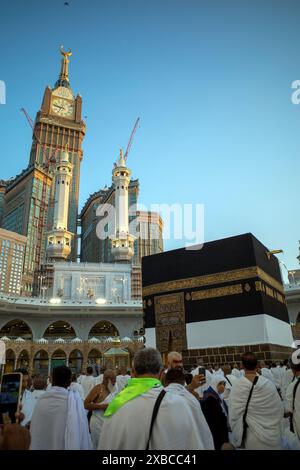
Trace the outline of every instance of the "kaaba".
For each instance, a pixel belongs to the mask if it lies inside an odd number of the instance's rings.
[[[175,350],[183,354],[185,364],[194,365],[199,357],[207,364],[219,364],[239,362],[242,353],[251,350],[261,359],[268,361],[283,360],[290,355],[293,341],[278,259],[259,241],[250,233],[205,243],[200,247],[178,249],[142,258],[142,275],[144,322],[146,346],[156,347],[165,357],[168,352]]]

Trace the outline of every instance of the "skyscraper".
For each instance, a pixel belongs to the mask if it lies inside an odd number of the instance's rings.
[[[18,295],[21,293],[22,283],[22,278],[24,258],[26,239],[27,238],[14,232],[8,231],[0,228],[0,293],[6,293],[10,295]]]
[[[79,192],[80,170],[80,165],[83,157],[82,144],[85,133],[85,124],[82,119],[82,99],[79,93],[75,96],[70,85],[68,69],[69,58],[73,52],[65,52],[61,46],[62,59],[60,75],[53,88],[48,86],[45,90],[41,108],[36,117],[32,145],[30,155],[30,166],[35,163],[43,164],[52,157],[59,159],[62,151],[68,143],[69,151],[69,162],[73,165],[72,178],[70,185],[69,212],[68,217],[68,229],[75,234],[77,233],[77,221]],[[51,229],[53,225],[53,219],[55,184],[53,184],[51,190],[50,201],[50,205],[48,209],[48,229]],[[77,241],[75,236],[72,245],[70,259],[75,261],[77,257]]]
[[[4,180],[0,180],[0,227],[2,227],[3,222],[4,204],[4,197],[6,189],[7,185],[8,187],[9,182]]]
[[[68,214],[67,229],[73,234],[70,253],[68,259],[76,261],[77,257],[77,223],[79,188],[80,166],[83,157],[82,144],[85,133],[85,125],[81,117],[82,100],[79,94],[75,97],[70,85],[68,70],[69,58],[73,52],[65,52],[61,46],[62,60],[60,74],[53,88],[48,86],[45,90],[41,108],[38,112],[35,119],[29,165],[24,171],[8,184],[2,185],[0,192],[0,223],[2,210],[3,214],[2,227],[23,235],[27,237],[23,282],[23,293],[30,295],[34,291],[33,287],[37,280],[37,275],[42,265],[46,260],[47,234],[54,226],[55,191],[57,178],[55,176],[55,165],[63,158],[64,150],[68,145],[68,159],[72,169],[71,176],[68,180]],[[4,206],[1,201],[2,193],[4,193]]]
[[[31,295],[33,291],[33,287],[35,275],[39,268],[41,259],[45,257],[46,240],[47,230],[47,213],[45,214],[44,223],[40,217],[49,201],[52,182],[52,175],[48,174],[40,165],[35,164],[25,170],[19,175],[15,179],[7,188],[4,198],[3,228],[10,231],[23,235],[27,237],[24,266],[23,285],[22,291],[24,295]]]

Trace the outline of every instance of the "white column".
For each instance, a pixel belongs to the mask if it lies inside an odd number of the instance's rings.
[[[77,273],[73,276],[72,277],[71,290],[72,294],[72,298],[76,298],[77,299],[82,297],[82,292],[79,291],[80,287],[81,287],[81,283],[80,281],[81,277],[80,273]]]
[[[106,274],[106,297],[107,301],[111,301],[112,299],[112,287],[113,289],[112,280],[113,273],[109,272],[111,273]]]
[[[127,274],[127,284],[126,282],[127,286],[127,300],[131,300],[131,274]]]

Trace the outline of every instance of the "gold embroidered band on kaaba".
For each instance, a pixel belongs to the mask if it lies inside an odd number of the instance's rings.
[[[230,295],[241,294],[243,293],[243,289],[242,284],[237,284],[233,285],[216,288],[214,288],[197,291],[193,291],[191,294],[191,300],[201,300],[205,299],[225,296]]]
[[[229,282],[242,280],[245,279],[258,278],[271,286],[283,295],[284,295],[283,285],[256,265],[252,267],[239,269],[201,276],[187,278],[159,283],[147,286],[143,288],[143,297],[144,297],[160,293],[176,291],[177,290],[190,289],[198,287],[213,285]]]

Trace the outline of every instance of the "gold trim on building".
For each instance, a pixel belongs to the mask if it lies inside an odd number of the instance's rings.
[[[260,291],[264,290],[262,288],[262,282],[260,281],[255,281],[255,287],[256,291]]]
[[[258,272],[258,277],[265,281],[267,283],[275,289],[284,295],[284,290],[282,284],[269,275],[259,267],[256,267]]]
[[[187,289],[229,282],[258,277],[270,285],[284,295],[283,286],[275,279],[266,273],[260,268],[257,266],[247,268],[239,269],[201,276],[186,278],[149,285],[143,288],[143,297],[161,293]]]
[[[284,304],[286,304],[286,302],[284,296],[276,290],[271,289],[270,287],[264,284],[260,281],[256,281],[255,283],[255,287],[256,291],[264,292],[265,294],[274,299]]]
[[[204,299],[220,297],[230,295],[241,294],[243,293],[243,289],[242,284],[236,284],[234,285],[227,286],[216,288],[208,289],[197,291],[192,292],[192,300],[204,300]]]

